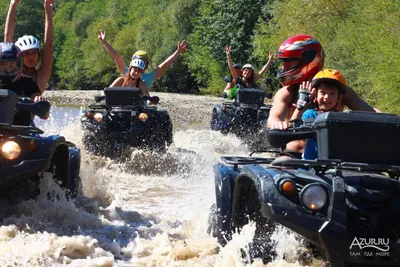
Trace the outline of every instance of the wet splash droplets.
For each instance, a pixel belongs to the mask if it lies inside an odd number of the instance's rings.
[[[0,266],[11,266],[264,266],[260,260],[250,263],[246,254],[255,231],[255,224],[251,223],[245,226],[240,233],[234,234],[233,239],[224,247],[220,247],[216,240],[207,234],[207,224],[210,207],[215,201],[213,167],[221,155],[248,155],[249,151],[236,137],[205,130],[192,130],[178,129],[174,134],[174,143],[165,154],[160,155],[147,151],[129,151],[124,161],[117,161],[102,157],[96,157],[85,151],[81,150],[82,162],[80,175],[83,183],[84,195],[71,202],[54,196],[61,193],[61,188],[48,175],[41,183],[42,193],[35,199],[27,200],[9,208],[2,218],[2,225],[0,229]],[[64,136],[79,147],[83,147],[81,142],[82,132],[78,123],[80,110],[68,108],[53,108],[51,119],[46,122],[38,122],[38,127],[45,130],[46,135],[59,134]],[[296,263],[296,255],[290,254],[297,241],[282,232],[277,234],[279,258],[269,266],[291,266]]]

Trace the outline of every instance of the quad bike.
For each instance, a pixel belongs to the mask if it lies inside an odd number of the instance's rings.
[[[222,157],[222,162],[214,166],[215,176],[216,202],[212,208],[209,231],[224,246],[235,230],[240,229],[251,220],[256,222],[257,229],[250,251],[253,258],[260,257],[266,262],[274,257],[273,246],[270,237],[276,226],[281,225],[295,232],[316,250],[327,266],[400,266],[400,182],[400,159],[397,154],[400,149],[400,117],[390,114],[358,112],[329,112],[320,114],[313,122],[308,121],[287,130],[267,130],[267,136],[270,146],[281,147],[291,141],[312,138],[316,138],[318,147],[318,159],[308,160],[282,158]]]
[[[29,183],[36,184],[42,176],[43,172],[49,172],[53,173],[53,177],[66,192],[67,198],[72,198],[77,196],[81,188],[81,181],[79,176],[80,164],[80,150],[71,143],[66,141],[64,137],[57,135],[42,137],[43,131],[32,125],[28,126],[14,125],[13,122],[15,113],[23,111],[28,112],[41,116],[49,113],[50,105],[48,101],[42,101],[34,103],[28,98],[24,97],[18,97],[13,91],[0,89],[0,146],[1,150],[0,159],[0,197],[8,197],[17,189],[19,190],[23,185]],[[29,192],[24,192],[23,198],[35,197],[39,193],[36,187],[29,186]]]
[[[265,134],[264,130],[267,122],[272,105],[263,103],[266,97],[270,99],[272,98],[272,94],[262,89],[250,88],[241,88],[239,87],[235,93],[233,101],[228,100],[216,105],[213,109],[211,121],[211,130],[218,131],[224,134],[232,133],[256,150],[268,150],[269,147],[265,138]],[[224,80],[231,83],[231,77],[227,76]],[[268,85],[270,83],[270,79],[266,79],[264,83]],[[228,97],[225,92],[222,97],[227,98],[232,98]]]
[[[91,105],[85,110],[81,119],[81,124],[84,131],[83,141],[87,150],[95,154],[111,157],[118,157],[123,150],[130,148],[148,149],[160,152],[165,151],[167,146],[171,145],[173,141],[172,123],[169,115],[167,111],[157,109],[156,105],[159,101],[158,97],[141,96],[139,88],[121,87],[104,88],[104,96],[96,96],[95,100],[97,103],[105,100],[105,103]],[[144,105],[147,100],[154,105]]]

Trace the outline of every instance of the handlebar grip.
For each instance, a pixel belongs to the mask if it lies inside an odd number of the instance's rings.
[[[19,98],[19,102],[17,102],[16,107],[16,108],[33,113],[38,116],[41,117],[47,117],[50,111],[51,105],[48,101],[44,101],[34,102],[31,99],[27,98]]]
[[[303,131],[295,132],[290,130],[268,129],[267,128],[266,135],[267,139],[270,146],[276,148],[282,148],[288,143],[292,141],[299,140],[307,139],[316,137],[316,132],[311,130],[307,131]]]
[[[154,97],[148,96],[143,96],[143,100],[149,101],[155,105],[157,105],[159,102],[160,98],[157,96],[152,96]]]
[[[105,100],[106,97],[104,96],[95,96],[95,102],[97,103],[103,101],[101,100]]]

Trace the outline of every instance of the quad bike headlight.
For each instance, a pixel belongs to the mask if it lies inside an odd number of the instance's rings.
[[[9,160],[14,160],[20,156],[21,152],[21,148],[18,143],[17,143],[14,141],[7,141],[1,146],[1,150],[3,157]]]
[[[103,117],[102,113],[95,113],[93,117],[94,118],[96,122],[98,122],[102,121]]]
[[[320,210],[326,203],[328,198],[327,195],[326,191],[319,185],[315,184],[311,184],[303,188],[303,189],[300,193],[300,198],[303,205],[309,209],[315,211]]]
[[[147,121],[148,119],[148,114],[144,113],[140,113],[138,117],[139,120],[143,122]]]

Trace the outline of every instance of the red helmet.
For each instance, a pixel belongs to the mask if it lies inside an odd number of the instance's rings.
[[[278,51],[278,60],[299,60],[299,63],[293,68],[289,70],[285,70],[280,69],[277,74],[278,79],[283,86],[289,86],[293,84],[298,84],[305,80],[309,80],[315,76],[323,67],[324,63],[324,52],[319,42],[311,36],[303,34],[299,34],[291,37],[282,43]]]

